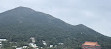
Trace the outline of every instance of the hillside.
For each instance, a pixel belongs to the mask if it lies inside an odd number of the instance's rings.
[[[9,40],[9,41],[20,42],[20,41],[29,42],[30,37],[34,37],[36,38],[36,42],[39,46],[43,46],[44,45],[40,42],[43,40],[45,40],[49,45],[52,44],[57,45],[57,43],[64,43],[64,47],[76,48],[81,46],[82,43],[86,41],[96,41],[100,43],[98,44],[101,44],[103,49],[110,49],[111,47],[110,48],[111,44],[111,38],[103,35],[86,26],[82,24],[76,25],[71,25],[63,21],[48,14],[43,13],[41,12],[35,11],[29,8],[25,7],[18,7],[13,9],[12,9],[2,13],[0,13],[0,38],[5,38]]]

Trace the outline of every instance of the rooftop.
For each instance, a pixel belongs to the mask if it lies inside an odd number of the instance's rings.
[[[86,42],[82,45],[86,45],[97,46],[101,46],[96,42]]]

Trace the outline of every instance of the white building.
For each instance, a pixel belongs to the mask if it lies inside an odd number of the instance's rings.
[[[37,45],[33,43],[29,43],[29,47],[30,46],[34,48],[37,48],[39,46],[35,46]]]
[[[47,45],[46,41],[43,41],[42,39],[43,44],[46,45]]]
[[[54,45],[50,45],[50,48],[54,47],[52,46]]]
[[[1,49],[2,45],[2,41],[8,41],[5,39],[0,39],[0,49]]]
[[[35,42],[35,38],[33,37],[29,38],[31,39],[34,44]]]
[[[27,48],[29,46],[23,46],[23,48]]]
[[[5,39],[0,39],[1,43],[3,41],[8,41]]]
[[[15,49],[24,49],[21,47],[17,48]]]
[[[0,49],[1,49],[2,45],[2,42],[0,42]]]
[[[65,43],[58,43],[59,45],[63,45]]]

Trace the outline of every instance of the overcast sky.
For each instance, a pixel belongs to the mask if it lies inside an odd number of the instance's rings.
[[[100,33],[111,37],[111,21],[110,23],[111,19],[111,0],[0,0],[0,13],[6,11],[10,9],[12,9],[19,6],[22,6],[31,8],[37,11],[43,12],[49,14],[50,14],[55,17],[60,19],[70,24],[75,25],[79,24],[83,24],[97,31],[97,32],[101,32]]]

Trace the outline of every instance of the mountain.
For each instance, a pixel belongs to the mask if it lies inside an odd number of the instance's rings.
[[[48,14],[43,13],[41,12],[35,11],[32,9],[25,7],[18,7],[4,12],[2,13],[0,13],[0,38],[5,38],[9,40],[9,41],[18,42],[22,41],[27,42],[29,42],[30,37],[35,37],[36,39],[36,41],[37,45],[42,46],[43,46],[42,41],[43,40],[44,40],[49,44],[47,45],[54,44],[52,45],[57,45],[57,43],[64,43],[64,47],[76,48],[81,47],[81,44],[86,41],[95,41],[99,42],[100,45],[101,43],[102,48],[105,49],[110,49],[111,44],[110,40],[111,42],[111,37],[108,37],[101,34],[86,26],[82,24],[76,25],[71,25],[63,21]]]

